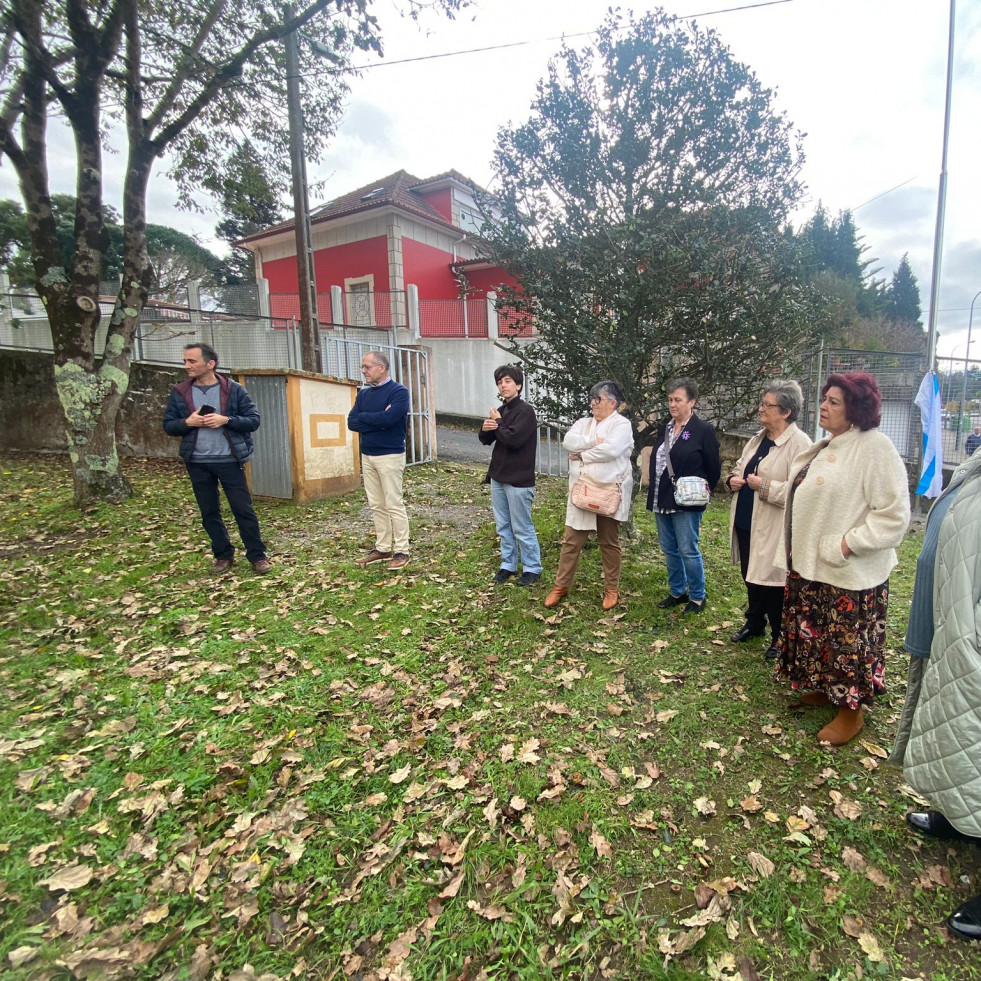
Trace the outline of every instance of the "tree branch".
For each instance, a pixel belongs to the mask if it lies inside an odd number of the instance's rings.
[[[239,76],[244,66],[258,49],[266,44],[281,39],[293,31],[303,26],[319,13],[336,4],[339,0],[316,0],[295,17],[274,28],[259,32],[255,35],[213,74],[211,78],[183,112],[152,140],[157,154],[161,154],[172,141],[194,122],[213,100],[219,92]],[[162,113],[155,109],[150,118],[157,120],[162,119]]]

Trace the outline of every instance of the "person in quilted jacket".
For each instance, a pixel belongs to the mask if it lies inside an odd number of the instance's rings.
[[[907,813],[905,822],[916,832],[936,839],[981,845],[981,766],[977,750],[981,739],[981,644],[977,627],[978,596],[981,592],[981,454],[975,454],[959,467],[929,513],[917,567],[910,619],[904,646],[911,655],[906,700],[891,760],[903,765],[906,780],[936,809]],[[960,939],[981,941],[981,894],[964,901],[947,919],[950,931]]]

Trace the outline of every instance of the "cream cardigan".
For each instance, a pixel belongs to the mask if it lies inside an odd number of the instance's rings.
[[[909,483],[906,468],[889,438],[876,430],[861,431],[854,427],[839,436],[825,438],[803,451],[794,461],[787,479],[791,488],[798,473],[810,463],[808,473],[785,512],[782,546],[778,554],[794,570],[806,579],[852,590],[871,588],[885,582],[898,560],[895,549],[902,541],[910,519]],[[840,550],[843,536],[852,553],[847,559]]]
[[[613,518],[620,522],[626,521],[630,516],[633,483],[630,457],[634,443],[631,423],[619,412],[615,412],[598,424],[592,417],[581,418],[575,422],[564,438],[563,447],[571,454],[579,454],[589,476],[596,481],[607,483],[621,480],[622,498],[621,505]],[[565,524],[577,530],[596,530],[596,515],[571,505],[571,488],[580,475],[580,462],[570,458],[569,471],[569,496]],[[596,442],[601,436],[603,443]]]
[[[779,558],[783,551],[778,548],[784,517],[784,510],[790,486],[786,478],[796,457],[811,445],[811,439],[791,422],[774,442],[774,446],[758,466],[757,473],[765,482],[753,496],[753,508],[750,532],[750,554],[746,580],[750,583],[766,586],[784,587],[787,572]],[[729,477],[741,476],[762,442],[767,430],[761,429],[745,446],[739,459],[729,473],[725,485],[732,495],[730,518],[731,559],[734,565],[739,565],[740,558],[735,526],[738,491],[733,493],[729,485]]]

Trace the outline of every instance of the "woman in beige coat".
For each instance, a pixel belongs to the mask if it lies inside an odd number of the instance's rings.
[[[735,644],[763,635],[768,620],[772,639],[765,657],[773,659],[779,656],[779,640],[786,570],[776,563],[788,488],[787,480],[792,460],[812,442],[795,424],[803,403],[803,394],[797,381],[774,380],[766,390],[759,407],[759,418],[763,428],[746,443],[741,455],[727,477],[725,485],[731,494],[730,527],[732,561],[739,564],[748,593],[748,607],[745,624],[730,638]]]

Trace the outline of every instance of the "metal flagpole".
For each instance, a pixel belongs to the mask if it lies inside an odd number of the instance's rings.
[[[942,157],[934,244],[930,302],[928,321],[928,349],[927,370],[933,370],[935,366],[937,339],[937,320],[946,196],[947,166],[952,86],[955,18],[955,0],[950,0],[949,34],[948,47]]]

